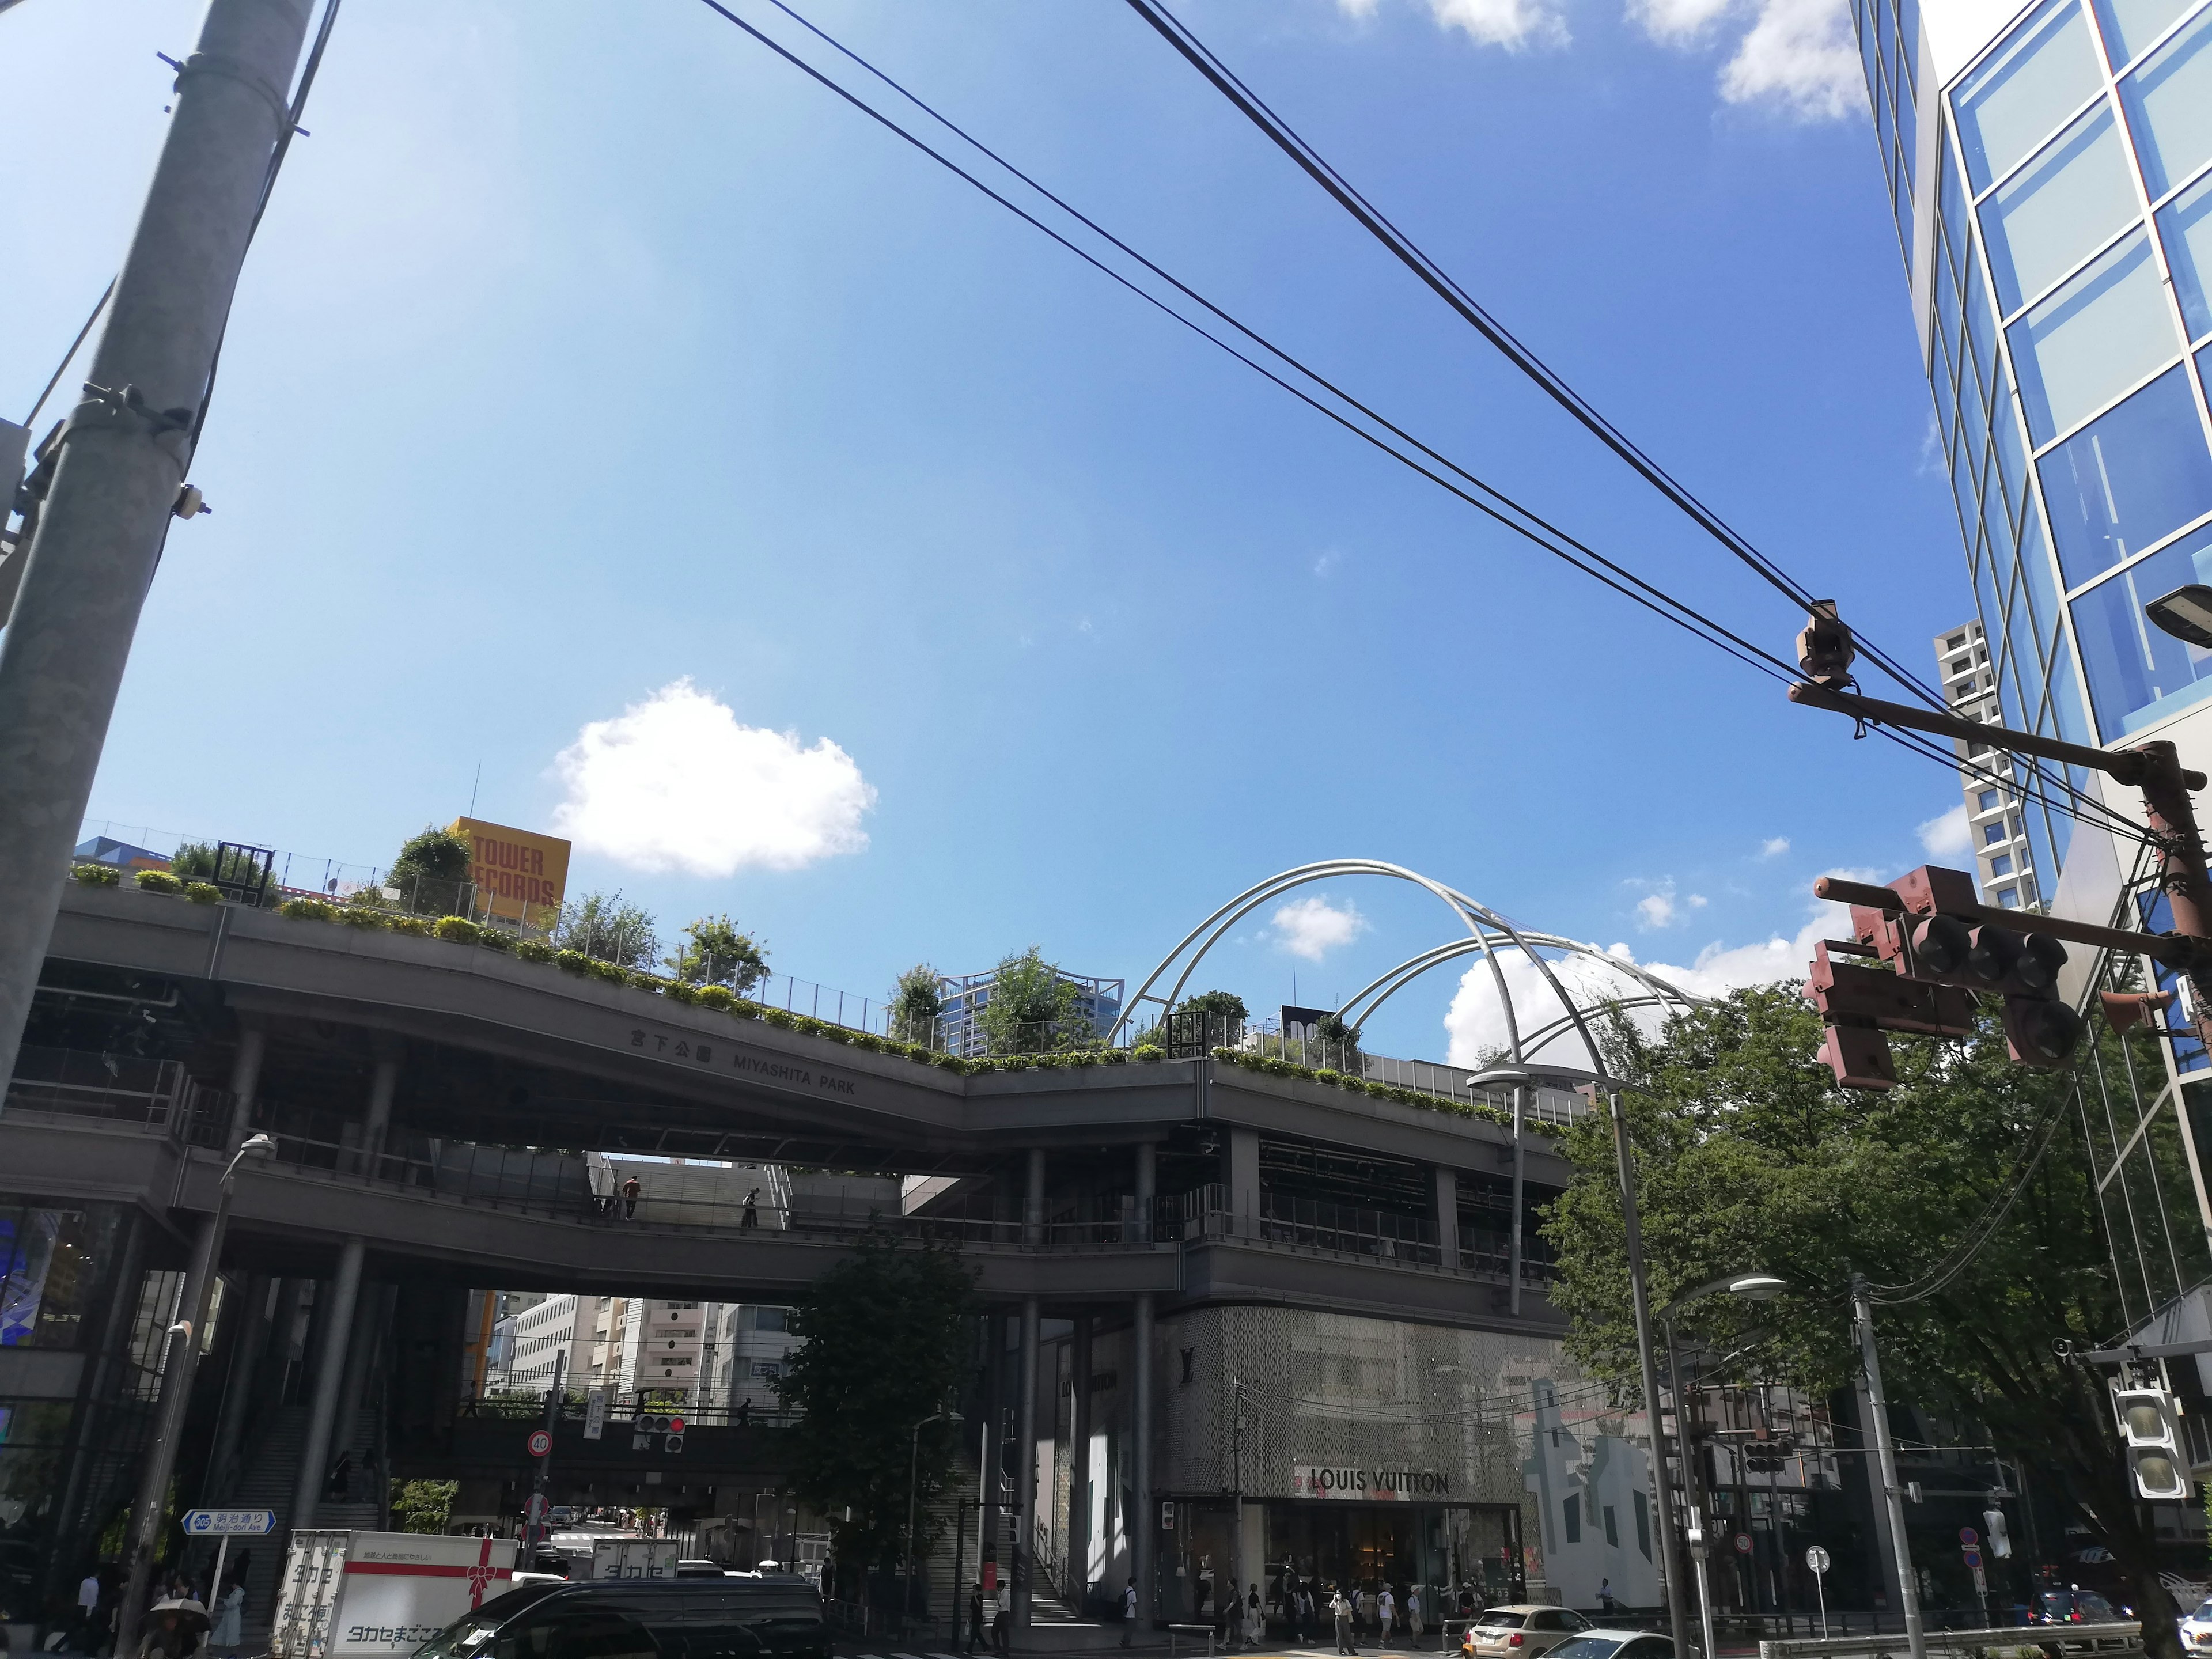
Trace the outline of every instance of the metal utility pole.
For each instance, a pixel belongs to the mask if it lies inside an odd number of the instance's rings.
[[[1662,1581],[1674,1654],[1680,1655],[1691,1650],[1680,1583],[1661,1398],[1657,1385],[1651,1319],[1644,1261],[1629,1131],[1620,1089],[1612,1087],[1607,1093],[1623,1206],[1625,1241],[1630,1271],[1633,1319],[1638,1344],[1641,1383],[1651,1424],[1653,1498]],[[1912,1659],[1925,1659],[1917,1651]]]
[[[28,561],[0,650],[0,1079],[10,1075],[140,613],[190,460],[189,444],[275,149],[290,121],[287,95],[306,33],[311,0],[212,0],[196,49],[179,70],[170,129],[118,285],[84,398],[68,417],[58,465],[29,546],[11,557]]]
[[[1854,1316],[1870,1407],[1869,1413],[1889,1522],[1901,1607],[1911,1659],[1927,1659],[1927,1649],[1917,1598],[1917,1587],[1905,1529],[1905,1520],[1874,1334],[1869,1287],[1863,1275],[1854,1274],[1852,1280]]]

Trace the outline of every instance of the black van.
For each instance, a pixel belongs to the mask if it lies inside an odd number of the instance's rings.
[[[488,1601],[416,1650],[416,1659],[831,1659],[831,1642],[818,1590],[803,1577],[779,1576],[599,1580],[524,1586]]]

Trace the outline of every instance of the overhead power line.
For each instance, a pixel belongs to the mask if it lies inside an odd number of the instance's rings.
[[[1506,528],[1643,607],[1782,684],[1796,683],[1797,668],[1582,542],[1395,422],[1149,258],[781,0],[769,0],[776,9],[905,100],[951,134],[1260,350],[1306,385],[1296,384],[1079,245],[818,68],[782,45],[719,0],[702,0],[707,8],[900,139],[1118,284],[1347,431]],[[1960,763],[1918,734],[1877,726],[1884,738],[1955,771]],[[2028,792],[2062,815],[2081,816],[2066,803],[2033,788]],[[2112,817],[2095,799],[2065,789],[2100,815]],[[2124,819],[2114,820],[2129,835],[2141,834]]]

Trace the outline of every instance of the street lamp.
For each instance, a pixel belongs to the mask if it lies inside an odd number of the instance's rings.
[[[1578,1087],[1594,1101],[1601,1089],[1607,1097],[1613,1137],[1642,1389],[1650,1418],[1653,1450],[1653,1494],[1658,1528],[1662,1588],[1675,1654],[1686,1653],[1689,1644],[1675,1556],[1674,1528],[1661,1416],[1648,1290],[1643,1253],[1628,1127],[1620,1098],[1633,1085],[1602,1075],[1579,1073],[1589,1079]],[[1536,1074],[1520,1066],[1492,1067],[1470,1081],[1485,1084],[1509,1083],[1516,1089],[1516,1206],[1511,1225],[1516,1259],[1521,1220],[1518,1200],[1521,1186],[1517,1122],[1520,1091],[1536,1083]]]
[[[126,1586],[118,1614],[115,1651],[121,1653],[135,1650],[139,1622],[151,1576],[155,1552],[186,1412],[228,1221],[235,1175],[243,1161],[265,1162],[275,1155],[277,1144],[269,1134],[258,1133],[242,1141],[220,1177],[216,1207],[198,1236],[183,1299],[185,1316],[169,1327],[155,1433],[135,1501],[131,1527]]]
[[[914,1425],[911,1434],[909,1497],[905,1590],[902,1612],[906,1617],[913,1614],[912,1589],[915,1562],[916,1514],[916,1498],[918,1488],[918,1449],[920,1428],[930,1423],[943,1420],[955,1425],[965,1420],[961,1414],[942,1407]],[[957,1583],[953,1592],[957,1596]]]
[[[1710,1295],[1725,1291],[1752,1302],[1769,1301],[1788,1288],[1787,1281],[1774,1274],[1754,1271],[1721,1275],[1678,1297],[1661,1309],[1656,1316],[1664,1325],[1669,1375],[1674,1386],[1678,1443],[1681,1449],[1686,1492],[1696,1492],[1680,1361],[1674,1335],[1674,1316],[1686,1307]],[[1717,1650],[1706,1565],[1707,1547],[1704,1534],[1704,1516],[1699,1515],[1690,1553],[1698,1598],[1703,1650],[1707,1659],[1716,1659]]]

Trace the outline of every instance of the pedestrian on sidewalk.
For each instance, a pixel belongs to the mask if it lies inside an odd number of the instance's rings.
[[[1394,1593],[1389,1584],[1386,1582],[1381,1586],[1376,1601],[1377,1645],[1387,1645],[1395,1632],[1395,1602]]]
[[[1250,1585],[1244,1608],[1244,1632],[1247,1644],[1256,1648],[1263,1643],[1265,1633],[1265,1620],[1258,1584],[1255,1581]]]
[[[1598,1597],[1601,1611],[1609,1621],[1615,1612],[1615,1597],[1610,1587],[1609,1577],[1602,1577],[1601,1583]]]
[[[641,1192],[641,1184],[634,1174],[622,1183],[620,1190],[623,1204],[624,1219],[634,1218]]]
[[[1319,1639],[1319,1626],[1314,1590],[1310,1580],[1302,1583],[1298,1594],[1299,1620],[1302,1643],[1317,1643]]]
[[[980,1579],[973,1583],[969,1601],[969,1617],[965,1650],[971,1655],[985,1640],[984,1601],[982,1587]]]
[[[1413,1644],[1418,1647],[1425,1634],[1422,1601],[1418,1586],[1410,1586],[1407,1595],[1405,1606],[1409,1633]]]
[[[1009,1581],[1002,1578],[997,1588],[995,1599],[996,1606],[993,1624],[992,1638],[995,1652],[1002,1656],[1009,1653],[1011,1637],[1011,1593]]]
[[[757,1187],[749,1192],[743,1206],[740,1224],[742,1230],[757,1229],[758,1224],[757,1203],[759,1190]]]
[[[1135,1577],[1132,1575],[1128,1579],[1122,1595],[1122,1604],[1124,1627],[1120,1644],[1123,1648],[1130,1648],[1137,1619],[1139,1597]]]
[[[1337,1644],[1336,1652],[1340,1655],[1358,1655],[1353,1626],[1354,1605],[1346,1598],[1340,1585],[1335,1589],[1328,1607],[1334,1620]]]

